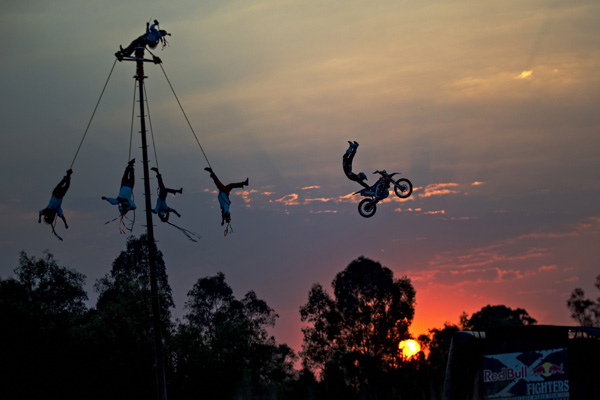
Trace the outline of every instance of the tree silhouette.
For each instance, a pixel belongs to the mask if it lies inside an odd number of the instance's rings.
[[[600,298],[593,300],[585,298],[585,294],[584,290],[580,288],[575,288],[567,302],[567,306],[571,312],[571,317],[582,326],[591,326],[600,327]],[[596,278],[595,287],[600,291],[600,274]]]
[[[461,317],[463,328],[468,330],[481,331],[491,328],[517,326],[523,326],[536,324],[537,321],[529,315],[527,311],[521,308],[513,309],[503,305],[494,305],[496,306],[487,305],[477,312],[473,313],[471,317],[467,319],[465,316]]]
[[[376,396],[385,386],[386,374],[402,366],[403,362],[398,350],[398,344],[409,337],[408,329],[413,319],[416,293],[408,277],[394,279],[392,271],[379,263],[361,256],[349,264],[344,270],[337,274],[332,283],[334,298],[329,297],[320,284],[314,284],[309,293],[308,302],[300,308],[301,320],[310,324],[303,329],[304,338],[302,358],[304,366],[320,374],[322,379],[327,383],[328,396],[345,397],[361,393],[367,396]]]
[[[76,387],[82,371],[73,361],[79,358],[79,350],[76,344],[76,328],[86,312],[85,302],[88,297],[84,289],[85,276],[71,269],[59,266],[53,255],[46,251],[43,258],[28,257],[25,251],[21,253],[18,266],[14,271],[17,277],[0,281],[0,398],[64,398],[77,391]]]
[[[81,340],[88,344],[87,349],[90,371],[94,371],[89,380],[91,396],[98,398],[155,398],[156,391],[155,357],[154,353],[150,279],[148,259],[148,242],[144,234],[138,238],[132,237],[128,239],[126,247],[113,262],[110,272],[96,282],[95,288],[98,293],[98,298],[95,309],[90,311],[86,324],[83,328]],[[155,252],[156,259],[163,337],[169,339],[173,325],[170,319],[170,309],[173,305],[170,287],[168,283],[165,264],[160,251]]]
[[[269,337],[267,328],[274,326],[277,314],[265,301],[258,298],[254,291],[250,291],[240,300],[236,299],[231,288],[225,281],[224,273],[219,273],[215,276],[199,279],[188,294],[186,323],[180,324],[172,345],[173,363],[175,367],[174,384],[176,388],[176,397],[185,398],[203,397],[224,399],[238,397],[247,398],[264,395],[268,390],[284,393],[293,374],[294,352],[286,345],[276,345],[274,337]]]
[[[449,323],[445,323],[442,329],[433,328],[429,330],[431,337],[429,344],[429,353],[426,362],[429,384],[428,386],[430,390],[429,398],[434,399],[439,399],[442,395],[446,372],[446,368],[453,335],[460,330],[458,326]]]

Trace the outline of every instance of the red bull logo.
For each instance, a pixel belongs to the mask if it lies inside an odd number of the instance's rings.
[[[540,399],[562,399],[566,400],[570,398],[569,367],[566,347],[554,349],[525,351],[518,353],[509,353],[486,355],[483,360],[483,364],[484,398],[489,399]]]
[[[500,372],[495,372],[488,369],[483,370],[483,374],[484,382],[495,382],[511,380],[525,378],[527,377],[527,368],[524,366],[517,368],[502,368]]]
[[[562,364],[558,365],[548,362],[546,362],[531,370],[532,376],[541,376],[548,377],[552,376],[556,374],[564,374],[565,372]]]

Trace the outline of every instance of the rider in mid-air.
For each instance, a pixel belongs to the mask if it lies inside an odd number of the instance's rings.
[[[352,172],[352,166],[353,160],[357,150],[359,144],[355,141],[353,142],[349,141],[349,147],[343,156],[343,169],[346,176],[351,180],[357,182],[365,188],[369,189],[371,187],[363,181],[368,179],[363,172],[356,174]]]

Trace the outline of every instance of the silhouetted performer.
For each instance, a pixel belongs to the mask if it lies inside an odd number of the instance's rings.
[[[128,47],[124,49],[120,45],[120,50],[114,55],[120,60],[126,56],[130,56],[134,51],[136,47],[143,47],[147,46],[152,49],[156,48],[157,44],[162,42],[163,47],[167,45],[166,36],[171,35],[164,30],[157,29],[159,26],[158,20],[154,20],[154,24],[150,25],[148,22],[146,25],[146,33],[131,42],[131,43]]]
[[[66,229],[69,229],[61,207],[62,205],[62,201],[70,185],[70,179],[72,172],[70,168],[66,173],[66,174],[53,190],[51,198],[47,207],[39,211],[39,216],[38,220],[39,224],[43,215],[45,223],[52,225],[54,222],[57,215],[63,220]]]
[[[211,177],[215,183],[219,191],[218,198],[221,209],[222,218],[221,225],[224,225],[225,223],[229,224],[231,219],[229,209],[231,202],[229,198],[229,194],[232,188],[242,188],[248,185],[248,177],[245,181],[237,183],[231,183],[227,185],[223,185],[214,173],[211,168],[208,167],[204,169],[209,172]]]
[[[182,217],[176,210],[169,207],[166,202],[167,194],[172,193],[170,194],[182,193],[182,187],[178,190],[171,189],[166,187],[162,179],[162,175],[159,173],[158,168],[154,167],[151,169],[157,173],[156,174],[159,186],[159,192],[157,200],[155,209],[152,210],[152,212],[158,215],[162,222],[168,222],[169,217],[169,213],[172,212],[179,217]]]
[[[113,205],[118,205],[119,211],[123,217],[129,210],[135,210],[136,206],[132,199],[132,191],[135,183],[134,168],[135,158],[128,163],[122,178],[120,190],[117,198],[108,198],[103,196],[102,199],[107,201]]]
[[[359,144],[355,141],[353,142],[349,141],[349,147],[343,156],[343,169],[345,174],[350,180],[358,182],[361,185],[366,188],[370,188],[370,186],[363,182],[368,179],[365,174],[361,171],[358,175],[352,172],[352,166],[353,160],[357,150]]]

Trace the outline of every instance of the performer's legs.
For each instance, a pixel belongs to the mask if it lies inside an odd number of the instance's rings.
[[[162,175],[157,171],[157,178],[160,192],[167,190],[162,179]]]
[[[135,178],[134,169],[132,165],[130,164],[125,170],[122,178],[121,185],[122,186],[127,186],[133,188],[134,186]]]
[[[58,198],[63,198],[70,186],[70,176],[65,176],[57,185],[54,189],[52,193],[52,195]]]
[[[138,37],[138,38],[132,41],[130,45],[126,48],[121,50],[122,55],[125,56],[131,56],[136,47],[145,46],[146,40],[142,37]]]
[[[224,192],[227,194],[229,194],[230,189],[226,189],[226,188],[218,178],[212,171],[210,175],[210,176],[213,180],[215,184],[219,190]]]
[[[242,188],[246,185],[248,184],[248,180],[245,181],[236,183],[231,183],[227,185],[223,188],[223,190],[227,195],[232,190],[230,189],[238,188]]]

